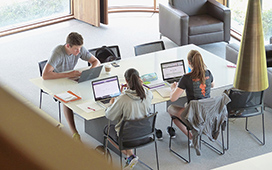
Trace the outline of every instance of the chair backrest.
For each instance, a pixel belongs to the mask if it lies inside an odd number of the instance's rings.
[[[184,12],[188,15],[191,16],[196,15],[203,14],[207,13],[206,5],[207,0],[169,0],[169,3],[174,7]]]
[[[112,50],[116,57],[117,57],[116,60],[120,60],[121,58],[119,47],[116,45],[112,45],[114,46],[107,46],[108,48]],[[99,47],[97,48],[87,50],[93,55],[97,57],[96,55],[96,51],[102,47]],[[88,66],[90,66],[90,63],[88,63]],[[104,62],[99,61],[102,63]]]
[[[230,98],[225,94],[220,95],[222,96],[217,96],[209,98],[206,98],[198,100],[191,100],[189,104],[186,107],[184,111],[185,112],[189,113],[186,115],[188,118],[187,120],[193,125],[194,123],[199,124],[193,121],[197,120],[200,121],[205,121],[207,117],[208,120],[214,116],[217,117],[218,115],[216,114],[220,113],[225,114],[221,111],[223,111],[225,107],[226,110],[226,105],[230,102]],[[200,119],[204,118],[203,119],[203,120]]]
[[[253,92],[249,92],[243,91],[236,89],[230,89],[229,94],[229,98],[230,96],[231,101],[227,106],[228,111],[240,110],[252,108],[259,107],[263,104],[263,92],[265,91]]]
[[[119,139],[122,143],[129,142],[138,141],[141,139],[143,139],[151,136],[155,137],[155,124],[157,113],[158,112],[151,114],[147,117],[141,119],[133,120],[124,120],[121,124],[119,134]]]
[[[135,55],[136,56],[144,54],[158,51],[163,50],[165,50],[165,47],[163,41],[157,41],[155,42],[147,43],[139,45],[138,45],[134,47]]]
[[[40,76],[42,76],[42,73],[45,66],[48,60],[44,60],[38,63],[39,66]]]

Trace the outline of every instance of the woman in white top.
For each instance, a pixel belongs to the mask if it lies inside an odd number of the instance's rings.
[[[136,69],[131,68],[126,71],[124,75],[127,84],[122,86],[121,91],[124,87],[128,87],[121,95],[116,98],[112,98],[110,102],[111,104],[106,111],[106,117],[113,121],[117,121],[119,122],[115,125],[115,129],[118,137],[119,133],[120,127],[122,120],[131,120],[143,118],[149,115],[151,110],[151,103],[153,96],[151,91],[144,87],[140,78],[139,73]],[[125,150],[121,151],[127,156],[127,164],[125,168],[134,167],[138,161],[138,157],[133,154],[133,150]],[[114,146],[117,147],[119,146]]]

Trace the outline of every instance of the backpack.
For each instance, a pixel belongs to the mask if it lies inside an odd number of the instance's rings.
[[[97,49],[96,53],[95,54],[95,55],[101,63],[108,62],[115,60],[117,59],[115,58],[117,58],[115,54],[110,48],[106,46],[102,46],[101,48]]]

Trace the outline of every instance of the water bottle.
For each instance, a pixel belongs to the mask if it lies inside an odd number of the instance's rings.
[[[188,73],[192,72],[191,71],[191,69],[188,65]]]

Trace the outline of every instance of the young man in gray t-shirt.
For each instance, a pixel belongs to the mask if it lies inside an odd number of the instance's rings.
[[[44,80],[62,78],[68,77],[69,78],[76,77],[80,76],[81,72],[74,70],[73,70],[78,61],[79,57],[83,60],[87,61],[91,64],[91,68],[98,66],[100,63],[98,59],[86,50],[83,46],[83,39],[81,35],[75,32],[71,32],[67,37],[65,45],[60,45],[56,47],[53,51],[51,56],[44,69],[42,77]],[[73,134],[73,138],[76,139],[80,140],[80,135],[79,135],[74,122],[74,118],[73,111],[64,105],[63,104],[63,109],[66,119]]]

